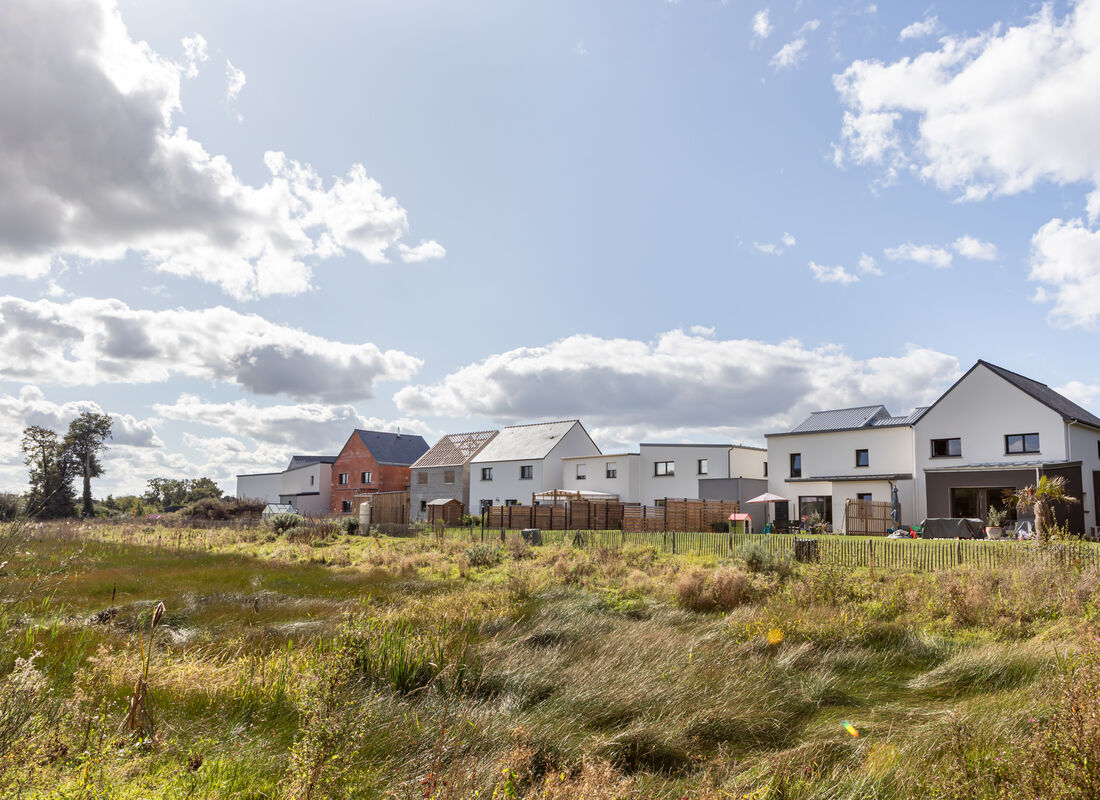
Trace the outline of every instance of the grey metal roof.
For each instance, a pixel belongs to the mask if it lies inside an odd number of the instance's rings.
[[[889,412],[881,405],[859,407],[812,412],[808,418],[789,432],[794,433],[799,433],[853,429],[865,427],[871,424],[873,420],[890,418]]]
[[[413,434],[404,434],[356,429],[353,435],[357,435],[379,464],[406,466],[410,466],[429,450],[428,444],[421,436]]]
[[[293,455],[285,471],[287,471],[295,469],[315,463],[324,463],[331,464],[335,462],[337,456],[313,455]]]
[[[1022,391],[1061,415],[1065,421],[1075,420],[1096,428],[1100,429],[1100,418],[1085,409],[1044,384],[985,361],[979,360],[978,363],[983,365]]]
[[[1059,460],[1029,460],[1031,461],[991,462],[946,465],[937,467],[925,467],[924,472],[984,471],[1011,470],[1072,466],[1081,465],[1081,461]]]
[[[419,468],[449,466],[461,466],[465,464],[490,441],[497,435],[498,431],[492,430],[445,435],[413,464],[412,468]]]
[[[556,446],[573,427],[581,425],[577,419],[561,421],[505,427],[470,461],[474,463],[531,459],[535,460],[543,458]],[[593,442],[594,451],[593,455],[598,455],[599,451]]]
[[[874,427],[883,427],[906,426],[915,423],[928,408],[928,406],[915,408],[908,416],[880,418],[873,420],[870,424]]]
[[[878,481],[886,481],[909,480],[913,478],[912,473],[897,473],[895,474],[842,475],[828,476],[818,476],[798,478],[788,478],[784,481],[790,483],[797,482],[854,482],[865,481],[869,482]]]

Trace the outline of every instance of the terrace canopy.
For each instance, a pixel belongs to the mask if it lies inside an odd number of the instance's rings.
[[[767,492],[746,501],[746,503],[755,503],[772,504],[781,502],[785,503],[790,501],[788,499],[775,494],[773,493]],[[765,506],[764,522],[767,523],[767,506]]]

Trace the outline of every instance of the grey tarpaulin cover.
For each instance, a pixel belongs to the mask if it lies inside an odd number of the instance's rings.
[[[930,539],[956,538],[965,539],[976,539],[985,537],[984,528],[985,524],[981,519],[967,518],[928,518],[921,523],[921,538]]]

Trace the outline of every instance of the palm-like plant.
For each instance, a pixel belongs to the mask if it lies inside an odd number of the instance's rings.
[[[1036,484],[1025,487],[1016,492],[1006,493],[1006,501],[1016,506],[1018,510],[1026,512],[1033,509],[1036,523],[1036,534],[1041,543],[1049,540],[1054,524],[1054,504],[1077,503],[1077,499],[1066,494],[1066,479],[1061,476],[1042,475]]]

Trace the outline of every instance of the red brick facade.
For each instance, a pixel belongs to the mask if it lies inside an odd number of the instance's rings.
[[[351,513],[358,506],[353,500],[357,494],[398,491],[407,491],[410,483],[410,466],[380,465],[357,434],[353,434],[337,457],[332,467],[332,477],[330,510],[332,514]],[[363,473],[369,473],[369,482],[363,483]],[[347,474],[347,484],[341,484],[341,476]]]

